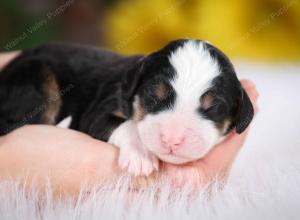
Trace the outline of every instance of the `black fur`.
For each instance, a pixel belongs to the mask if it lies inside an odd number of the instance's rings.
[[[254,114],[253,107],[249,98],[247,94],[242,87],[238,79],[233,66],[227,56],[221,51],[215,47],[209,44],[205,44],[210,53],[213,58],[218,61],[220,69],[220,75],[213,80],[212,87],[208,90],[213,93],[215,98],[214,100],[213,107],[203,111],[200,109],[201,112],[209,119],[215,122],[217,126],[224,123],[225,120],[229,120],[231,123],[226,133],[230,131],[235,126],[237,133],[242,133],[248,126],[253,118]]]
[[[95,137],[103,140],[107,140],[106,131],[111,129],[108,127],[117,125],[123,120],[113,115],[112,112],[120,108],[120,99],[117,92],[120,90],[120,84],[126,73],[133,66],[137,63],[141,56],[134,56],[126,57],[118,55],[110,51],[72,45],[49,43],[32,49],[26,50],[6,67],[3,70],[0,74],[0,134],[2,135],[16,128],[25,124],[37,124],[42,122],[41,118],[46,109],[40,107],[45,105],[47,98],[41,88],[46,79],[46,75],[50,72],[55,75],[60,91],[72,86],[70,91],[61,96],[62,102],[61,108],[56,118],[56,123],[70,114],[73,118],[71,128],[83,131],[90,134]],[[37,108],[41,108],[37,114],[32,114]]]
[[[183,45],[187,40],[178,40],[170,43],[162,49],[147,56],[121,56],[110,51],[88,47],[53,43],[45,44],[32,49],[25,50],[22,54],[5,67],[0,74],[0,135],[5,134],[25,124],[35,124],[44,123],[43,118],[53,101],[53,97],[50,97],[44,87],[49,77],[53,76],[57,83],[60,95],[58,98],[61,102],[59,110],[55,116],[55,124],[67,116],[72,116],[71,128],[85,132],[96,138],[107,141],[112,131],[123,122],[132,117],[134,113],[133,103],[138,95],[141,106],[146,113],[156,114],[167,108],[172,108],[177,96],[169,82],[175,74],[168,57],[175,49]],[[231,63],[225,55],[215,47],[207,44],[208,49],[213,57],[218,61],[221,67],[221,75],[214,80],[211,90],[215,94],[214,107],[206,110],[199,108],[199,112],[217,124],[223,124],[225,119],[229,119],[232,123],[231,127],[235,126],[240,134],[249,124],[253,116],[253,109],[248,97],[241,87]],[[159,83],[163,83],[167,91],[164,97],[159,97],[153,92]],[[115,112],[123,113],[121,115]]]

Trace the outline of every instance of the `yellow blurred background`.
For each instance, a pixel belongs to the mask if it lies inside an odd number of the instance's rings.
[[[131,0],[115,1],[71,0],[66,1],[28,0],[23,1],[11,0],[2,0],[0,12],[0,26],[2,34],[1,39],[2,51],[28,47],[41,42],[53,40],[76,42],[108,47],[116,51],[129,54],[136,53],[147,53],[159,48],[172,39],[181,38],[187,38],[206,39],[221,49],[232,58],[271,61],[300,61],[300,0],[229,0],[225,1],[203,0]],[[26,38],[8,48],[7,45],[18,38],[25,30],[27,34]],[[28,27],[32,26],[46,18],[46,24],[41,24],[34,33],[28,31]],[[12,1],[16,3],[14,13],[8,13],[7,8],[13,9]],[[53,13],[62,8],[56,16],[49,17],[49,12]],[[26,16],[31,17],[27,22]],[[26,7],[21,5],[25,3]]]

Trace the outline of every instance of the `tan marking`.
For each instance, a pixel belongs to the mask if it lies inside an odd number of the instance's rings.
[[[211,107],[213,103],[214,97],[214,95],[212,93],[208,92],[208,93],[201,97],[201,108],[203,108],[205,110]]]
[[[133,116],[133,120],[135,121],[139,121],[143,120],[144,116],[145,116],[146,112],[142,107],[141,105],[141,101],[139,96],[135,96],[135,99],[133,105],[133,112],[134,110]]]
[[[156,96],[161,99],[165,98],[168,94],[168,89],[166,85],[162,83],[159,83],[156,87],[154,93],[155,91]]]
[[[44,84],[44,90],[46,94],[47,98],[46,104],[47,106],[43,116],[43,122],[46,124],[55,124],[56,122],[56,118],[59,112],[61,105],[61,98],[58,84],[56,79],[53,73],[49,71],[48,76]]]
[[[124,114],[124,113],[118,110],[116,112],[115,110],[112,114],[120,118],[127,119],[127,118]]]
[[[218,128],[221,134],[226,134],[226,132],[227,132],[229,127],[231,124],[231,120],[229,119],[225,119],[224,122],[219,125]]]

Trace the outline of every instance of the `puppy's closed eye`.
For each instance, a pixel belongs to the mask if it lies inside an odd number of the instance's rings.
[[[140,94],[141,100],[141,104],[146,111],[146,112],[151,113],[156,113],[165,109],[171,108],[173,105],[175,97],[175,93],[171,86],[168,83],[164,82],[157,82],[153,83],[149,83],[142,88]]]
[[[163,83],[160,83],[156,85],[155,86],[154,92],[157,98],[162,99],[166,98],[168,95],[170,91],[170,90],[167,85]]]
[[[211,91],[209,91],[207,92],[200,97],[200,106],[201,110],[205,110],[204,111],[208,110],[214,106],[215,102],[216,95]]]
[[[201,103],[200,108],[200,112],[207,118],[215,122],[222,122],[227,114],[228,114],[228,106],[226,102],[223,97],[217,96],[213,91],[209,91],[207,92],[201,96],[200,101]]]

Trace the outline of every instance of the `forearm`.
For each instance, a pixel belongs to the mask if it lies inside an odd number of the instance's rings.
[[[47,126],[27,126],[13,132],[6,136],[0,138],[0,180],[10,178],[14,180],[26,180],[26,183],[34,183],[42,186],[48,178],[51,182],[54,191],[59,193],[63,192],[75,194],[80,190],[81,185],[87,183],[96,184],[99,182],[111,179],[120,174],[120,172],[116,164],[118,152],[118,150],[110,145],[92,138],[79,132]],[[69,145],[65,142],[69,140],[74,140]]]

